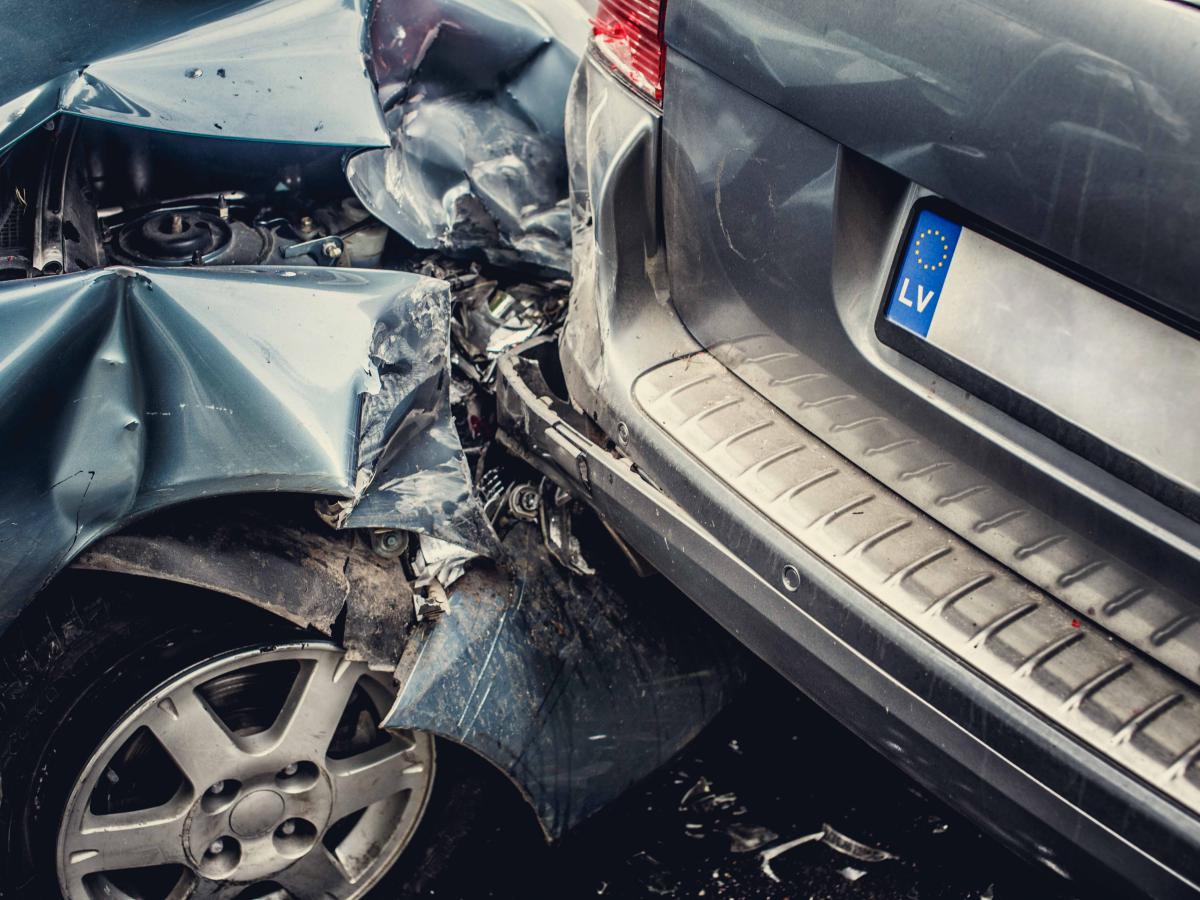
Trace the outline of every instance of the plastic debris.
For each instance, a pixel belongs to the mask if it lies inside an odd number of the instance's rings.
[[[740,823],[735,823],[727,827],[726,833],[730,838],[730,850],[734,853],[745,853],[752,852],[780,837],[776,833],[765,827]]]
[[[839,870],[839,874],[849,882],[856,882],[868,873],[864,870],[849,866],[846,866]]]
[[[775,882],[782,882],[772,868],[771,863],[777,857],[801,845],[820,840],[824,837],[825,832],[821,831],[799,837],[763,851],[760,855],[760,861],[762,872]]]
[[[772,869],[770,861],[798,846],[813,842],[820,841],[837,852],[863,862],[874,863],[899,858],[890,852],[862,843],[839,832],[825,823],[821,831],[805,835],[763,851],[760,855],[762,872],[776,882],[781,880]]]
[[[711,794],[711,785],[709,781],[702,776],[693,786],[688,789],[679,801],[679,809],[683,810],[688,807],[697,800]]]
[[[478,557],[478,553],[455,544],[425,535],[420,535],[418,552],[413,561],[413,569],[416,576],[414,586],[418,588],[427,586],[436,581],[444,588],[448,587],[464,574],[466,563]]]
[[[855,859],[865,862],[874,863],[896,858],[894,854],[865,844],[851,838],[835,830],[829,824],[824,824],[823,842],[836,851]]]

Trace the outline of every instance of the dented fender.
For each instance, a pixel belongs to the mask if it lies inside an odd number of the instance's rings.
[[[116,268],[2,285],[0,292],[0,428],[9,437],[3,452],[5,476],[0,482],[0,625],[5,627],[36,592],[93,541],[151,513],[190,501],[234,494],[291,493],[340,498],[332,518],[339,527],[397,528],[427,534],[487,552],[495,540],[478,507],[450,411],[448,362],[449,296],[445,283],[405,273],[346,269],[230,268],[165,270]]]

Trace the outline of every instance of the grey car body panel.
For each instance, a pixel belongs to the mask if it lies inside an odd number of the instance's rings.
[[[667,39],[672,48],[829,138],[1008,229],[1140,293],[1195,323],[1200,317],[1194,286],[1200,279],[1193,224],[1200,208],[1197,150],[1200,146],[1200,99],[1195,92],[1195,45],[1200,36],[1200,18],[1192,6],[1161,0],[1037,3],[1014,0],[870,2],[762,0],[733,4],[719,0],[676,0],[668,5]],[[690,95],[684,88],[673,93],[680,102]]]
[[[551,559],[537,525],[519,524],[506,536],[503,546],[508,571],[473,569],[451,586],[448,613],[417,628],[397,671],[398,696],[385,724],[431,731],[471,747],[509,775],[530,802],[548,838],[558,838],[670,758],[728,703],[741,680],[741,649],[680,594],[635,582],[619,590],[603,579],[567,577]]]
[[[667,171],[659,184],[660,137],[670,160],[672,89],[681,89],[678,66],[667,70],[666,118],[631,94],[591,58],[582,65],[567,113],[575,245],[573,298],[561,345],[561,359],[572,402],[598,424],[637,465],[623,483],[605,451],[580,437],[561,441],[562,427],[551,430],[530,457],[551,460],[564,453],[559,469],[587,471],[594,504],[616,520],[635,546],[745,643],[884,754],[1020,851],[1126,896],[1136,889],[1158,896],[1192,896],[1196,889],[1197,822],[1173,803],[1128,773],[1098,758],[995,684],[943,655],[885,611],[877,601],[823,565],[676,443],[637,407],[632,386],[641,373],[702,348],[679,317],[680,306],[705,299],[736,320],[745,310],[736,287],[688,299],[674,290],[678,273],[664,246],[660,202],[670,216],[674,185]],[[806,155],[789,145],[780,148],[801,187],[817,179],[813,192],[774,194],[777,208],[802,217],[808,200],[816,226],[829,213],[836,153]],[[730,250],[728,237],[746,258],[737,274],[747,274],[764,243],[738,244],[739,231],[722,232],[711,190],[692,227],[704,236],[697,253],[714,257]],[[701,146],[706,172],[711,174],[732,148],[719,140],[724,123],[736,130],[741,109],[705,107],[711,140]],[[536,391],[511,429],[539,437],[531,425],[546,408]],[[737,209],[744,193],[722,181],[722,210]],[[798,308],[807,301],[791,282],[777,278],[774,285]],[[796,566],[794,593],[779,589],[785,565]],[[758,139],[745,150],[747,158],[770,153],[770,142]],[[681,521],[666,512],[675,505],[669,498],[686,498],[687,513]],[[781,144],[794,122],[772,110],[783,122],[774,134]],[[691,86],[718,93],[719,78]],[[754,184],[768,209],[766,176]],[[800,241],[786,248],[792,258],[804,255]],[[569,447],[580,447],[588,465],[580,466]],[[894,197],[908,194],[883,175]],[[782,263],[772,258],[765,267],[770,278]],[[685,95],[696,105],[701,99],[694,89]],[[911,400],[891,410],[908,412]],[[869,163],[867,178],[880,173]]]
[[[486,548],[490,529],[479,513],[450,414],[448,392],[448,290],[443,282],[403,273],[364,270],[232,268],[213,270],[98,270],[0,287],[0,425],[7,436],[2,494],[0,622],[7,624],[53,575],[97,538],[153,511],[195,499],[234,493],[293,492],[345,498],[339,522],[421,530],[454,542]]]
[[[4,100],[0,105],[0,148],[8,145],[58,112],[165,131],[248,139],[356,146],[384,146],[388,139],[363,60],[366,0],[262,0],[258,2],[210,3],[198,6],[172,3],[162,8],[130,10],[127,3],[89,2],[72,11],[57,3],[10,11],[6,16],[17,46],[60,46],[66,59],[45,52],[30,65],[25,53],[7,55],[0,76]],[[105,27],[115,20],[122,22],[120,30]],[[80,25],[93,16],[92,28]]]
[[[503,0],[429,0],[419,3],[379,3],[371,25],[372,58],[392,147],[359,153],[346,164],[350,183],[366,207],[417,246],[459,253],[478,251],[497,264],[520,262],[563,271],[569,270],[570,240],[562,118],[569,81],[589,32],[584,8],[574,0],[556,3]]]
[[[663,200],[671,297],[692,334],[779,408],[799,419],[819,414],[804,395],[808,387],[756,365],[736,345],[755,336],[844,386],[843,409],[827,408],[829,439],[841,446],[864,442],[860,452],[904,438],[886,453],[851,453],[857,462],[903,494],[923,490],[931,479],[903,482],[901,474],[950,459],[964,463],[981,489],[952,503],[911,498],[964,537],[1040,583],[1058,580],[1091,560],[1076,557],[1045,568],[1045,557],[1011,554],[1039,538],[1027,529],[1034,520],[1046,522],[1041,538],[1053,532],[1084,537],[1104,556],[1118,558],[1182,598],[1181,612],[1192,612],[1191,587],[1200,568],[1200,526],[1193,520],[881,342],[874,332],[875,319],[908,213],[923,192],[906,179],[858,155],[676,53],[669,58],[668,76],[675,79],[664,110]],[[1018,507],[1029,510],[1029,518],[996,523],[999,529],[972,526]],[[866,431],[845,430],[851,408],[877,418]],[[1081,611],[1099,616],[1102,604],[1088,603]],[[1059,597],[1076,578],[1050,588]],[[968,486],[965,482],[936,495],[950,496]],[[994,508],[1006,496],[1014,499],[1009,509]],[[1171,432],[1166,421],[1157,440]]]
[[[587,34],[586,3],[508,0],[485,4],[464,0],[432,0],[419,4],[386,0],[262,0],[137,9],[118,40],[102,24],[131,15],[128,5],[101,0],[70,11],[58,5],[10,14],[22,23],[18,46],[29,45],[26,34],[39,33],[39,46],[57,47],[60,55],[12,53],[0,65],[0,150],[60,113],[190,135],[374,149],[347,159],[347,176],[366,207],[416,246],[566,271],[570,252],[562,121],[567,86]],[[76,19],[91,17],[97,27],[81,30]]]

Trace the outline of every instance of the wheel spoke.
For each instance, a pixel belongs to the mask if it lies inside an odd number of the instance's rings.
[[[335,822],[350,814],[405,790],[411,790],[424,784],[427,777],[425,764],[415,760],[406,752],[412,745],[399,738],[394,738],[388,743],[347,759],[328,761],[328,771],[332,778],[334,794],[331,822]]]
[[[313,849],[290,867],[274,876],[273,880],[287,890],[293,897],[308,900],[336,900],[351,893],[352,882],[339,863],[325,848],[322,843],[318,843]]]
[[[344,663],[342,655],[326,653],[302,668],[275,724],[265,734],[254,736],[253,741],[264,749],[278,749],[283,755],[281,759],[323,759],[358,679],[367,668],[361,663]]]
[[[187,896],[189,900],[227,900],[227,898],[235,898],[245,890],[246,885],[224,881],[215,881],[197,875],[191,891]],[[273,894],[265,896],[262,900],[272,900],[278,895]]]
[[[242,764],[243,753],[233,737],[208,706],[192,688],[188,687],[174,692],[161,700],[145,714],[145,723],[150,729],[198,792],[202,792],[210,785],[225,778]]]
[[[67,837],[64,848],[68,874],[77,878],[92,872],[140,868],[165,864],[186,862],[182,841],[183,822],[187,811],[186,804],[174,800],[152,809],[105,815],[86,814],[81,828]]]

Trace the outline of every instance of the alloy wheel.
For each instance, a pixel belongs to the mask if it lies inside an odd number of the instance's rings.
[[[57,866],[59,884],[68,900],[217,898],[221,900],[356,900],[383,877],[413,836],[428,800],[435,764],[432,737],[420,732],[383,732],[378,727],[393,697],[391,683],[328,643],[298,643],[230,653],[207,661],[169,679],[123,715],[85,765],[69,795],[58,837]]]

